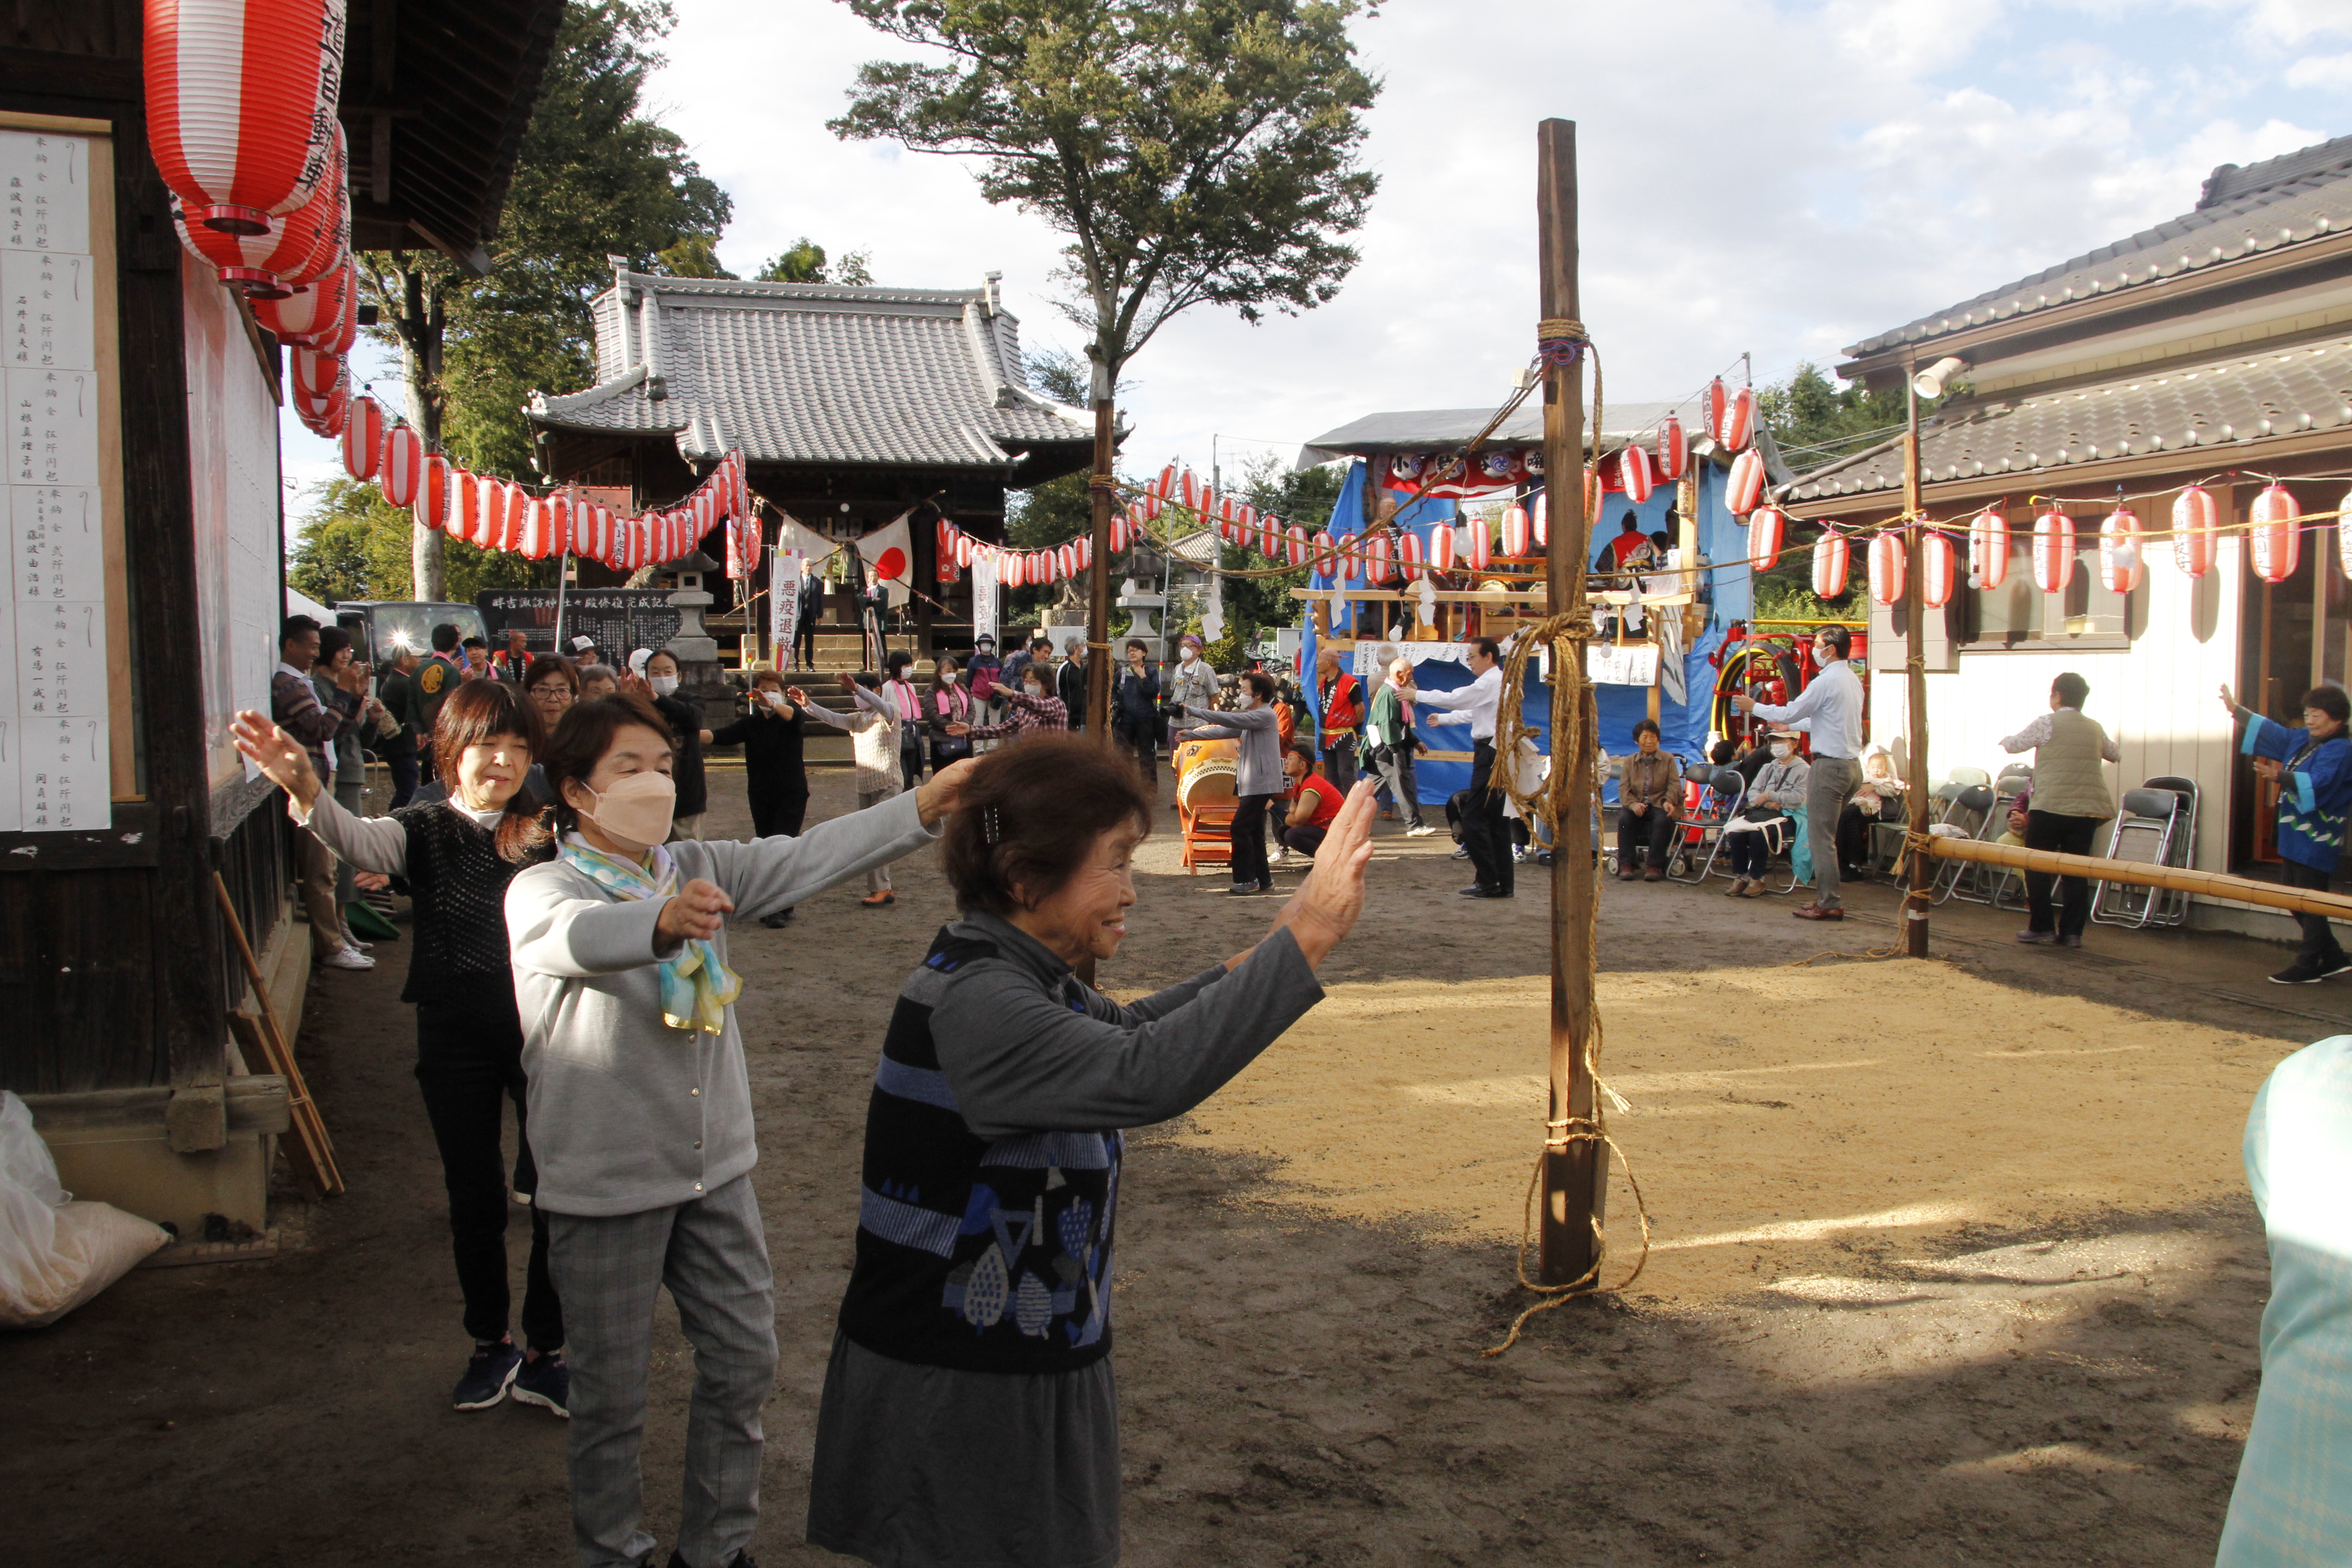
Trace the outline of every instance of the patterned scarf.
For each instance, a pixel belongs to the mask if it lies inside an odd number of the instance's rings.
[[[688,941],[676,957],[658,963],[664,1023],[672,1028],[719,1034],[724,1029],[726,1009],[740,993],[740,978],[721,961],[714,944],[707,940]],[[666,846],[654,846],[646,867],[593,847],[577,831],[563,837],[560,858],[622,900],[665,899],[675,894],[678,884],[677,866]]]

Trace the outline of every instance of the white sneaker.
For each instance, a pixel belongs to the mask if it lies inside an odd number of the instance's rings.
[[[1405,836],[1411,837],[1423,837],[1433,836],[1436,831],[1434,827],[1425,823],[1420,826],[1406,828]]]
[[[360,939],[346,926],[341,932],[344,947],[364,952],[373,949],[373,942]]]
[[[346,947],[321,961],[324,966],[346,970],[362,971],[373,969],[376,961],[353,948]]]
[[[1286,863],[1288,852],[1286,845],[1271,848],[1268,857],[1269,865],[1281,865]]]

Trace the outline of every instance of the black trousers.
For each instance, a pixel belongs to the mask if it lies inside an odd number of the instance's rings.
[[[1315,856],[1328,835],[1328,828],[1309,826],[1286,826],[1282,837],[1287,847],[1310,858]]]
[[[2304,935],[2298,950],[2298,964],[2331,971],[2344,966],[2347,958],[2326,916],[2299,912],[2294,917]],[[2328,872],[2289,860],[2283,866],[2283,880],[2291,888],[2322,891],[2329,890],[2332,879]]]
[[[493,984],[457,986],[446,999],[417,1005],[418,1058],[415,1071],[443,1163],[456,1267],[464,1302],[464,1328],[477,1341],[497,1341],[509,1331],[510,1298],[507,1245],[509,1178],[502,1150],[502,1100],[511,1099],[520,1129],[526,1111],[526,1078],[520,1063],[522,1035],[510,982],[502,976]],[[565,1342],[562,1310],[549,1272],[547,1215],[534,1204],[520,1323],[533,1349],[551,1352]],[[526,1137],[520,1140],[513,1179],[518,1192],[535,1189],[535,1172]]]
[[[1156,784],[1158,752],[1157,723],[1147,722],[1116,729],[1115,735],[1119,743],[1133,753],[1143,779],[1149,784]]]
[[[1772,834],[1768,828],[1755,831],[1726,832],[1724,840],[1734,875],[1761,881],[1767,874]],[[1781,815],[1777,819],[1780,842],[1787,843],[1793,831],[1793,818]]]
[[[1334,737],[1327,737],[1323,749],[1323,759],[1327,776],[1343,796],[1350,790],[1358,775],[1359,751],[1357,736],[1351,731]]]
[[[1508,895],[1515,891],[1514,868],[1503,812],[1505,798],[1499,787],[1490,787],[1496,754],[1491,740],[1475,742],[1470,791],[1462,819],[1463,840],[1481,888]]]
[[[420,767],[418,755],[413,751],[405,755],[395,755],[385,759],[394,791],[388,810],[396,811],[410,803],[419,787]]]
[[[1638,815],[1621,804],[1617,824],[1618,862],[1621,874],[1633,870],[1638,850],[1645,845],[1648,850],[1648,865],[1663,870],[1665,866],[1668,847],[1675,827],[1673,814],[1663,805],[1653,805]]]
[[[809,798],[806,785],[803,780],[797,782],[797,787],[755,787],[749,795],[749,804],[756,837],[781,836],[798,837],[802,831]]]
[[[2026,874],[2030,930],[2079,937],[2088,922],[2093,892],[2088,879],[2028,870]],[[2103,818],[2066,816],[2029,809],[2024,838],[2026,847],[2078,855],[2089,855]],[[2060,905],[2053,922],[2052,892],[2053,882],[2060,884]]]
[[[923,774],[925,761],[922,742],[919,733],[912,731],[902,731],[900,745],[900,756],[903,787],[910,792],[919,784]]]
[[[793,660],[803,668],[814,668],[815,663],[814,644],[816,634],[816,616],[804,614],[796,624],[793,647]],[[818,614],[823,610],[820,603]]]
[[[1231,879],[1236,886],[1246,884],[1270,889],[1271,881],[1265,838],[1265,820],[1269,795],[1256,795],[1238,796],[1236,811],[1231,827]]]

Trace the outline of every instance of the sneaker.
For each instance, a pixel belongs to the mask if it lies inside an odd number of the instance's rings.
[[[886,889],[867,895],[857,901],[864,907],[883,907],[896,903],[894,891]]]
[[[1409,826],[1405,831],[1405,836],[1409,837],[1423,837],[1433,836],[1436,831],[1434,827],[1426,824]]]
[[[793,919],[793,909],[786,908],[762,917],[759,923],[769,929],[781,929]]]
[[[518,1403],[532,1405],[552,1411],[558,1417],[568,1419],[568,1369],[560,1352],[525,1360],[513,1378],[510,1393]]]
[[[373,947],[374,942],[360,939],[347,925],[342,928],[341,932],[344,946],[365,952]]]
[[[1744,878],[1735,878],[1731,884],[1726,890],[1724,896],[1728,897],[1738,897],[1742,895],[1748,885],[1748,879]]]
[[[2336,959],[2330,961],[2323,961],[2320,966],[2323,978],[2334,977],[2352,971],[2352,958],[2339,954]]]
[[[2054,933],[2027,929],[2015,932],[2015,941],[2021,944],[2036,945],[2056,945],[2057,939]]]
[[[352,971],[367,971],[375,967],[375,961],[353,948],[345,947],[320,962],[323,966]]]
[[[1234,883],[1228,889],[1228,896],[1256,896],[1261,890],[1259,885],[1254,882]]]
[[[1469,852],[1465,847],[1458,847],[1451,852],[1451,858],[1460,860],[1469,858]]]
[[[478,1410],[492,1407],[505,1398],[523,1362],[522,1352],[508,1340],[488,1344],[478,1343],[453,1393],[453,1407],[461,1410]]]
[[[1511,851],[1511,859],[1516,864],[1524,864],[1527,857],[1527,852],[1523,847],[1514,846]]]
[[[2287,969],[2269,976],[2271,983],[2284,984],[2312,984],[2320,983],[2326,976],[2325,972],[2315,966],[2307,966],[2300,961]]]
[[[1287,846],[1276,846],[1270,851],[1267,858],[1270,865],[1283,865],[1287,862],[1289,851]]]
[[[2062,948],[2079,949],[2082,945],[2082,937],[2078,934],[2062,935],[2057,938],[2057,945]]]

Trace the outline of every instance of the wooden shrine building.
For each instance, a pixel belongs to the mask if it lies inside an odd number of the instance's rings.
[[[923,289],[670,278],[635,273],[616,258],[612,288],[594,301],[598,382],[582,392],[534,395],[528,411],[541,436],[542,472],[553,481],[626,490],[632,509],[674,503],[730,447],[744,451],[752,489],[816,532],[846,542],[909,513],[915,596],[908,601],[919,656],[970,647],[970,584],[938,581],[935,523],[942,513],[978,539],[1003,542],[1006,494],[1090,466],[1093,416],[1032,392],[1024,368],[1017,320],[1000,304],[996,273],[974,289]],[[737,627],[735,584],[712,578],[714,631]],[[828,597],[827,622],[853,623],[845,590]],[[703,548],[724,554],[716,533]]]

